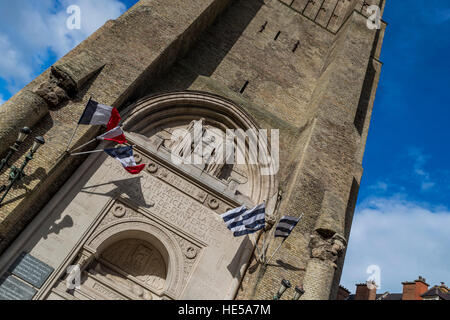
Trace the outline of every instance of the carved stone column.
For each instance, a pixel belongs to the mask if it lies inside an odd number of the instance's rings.
[[[329,299],[335,273],[337,266],[336,262],[345,249],[347,243],[344,236],[345,218],[345,203],[332,193],[327,191],[324,196],[321,213],[316,223],[315,229],[311,237],[309,245],[310,253],[310,259],[308,262],[303,284],[305,292],[301,299],[304,300],[327,300]]]
[[[346,247],[346,242],[343,236],[336,234],[331,238],[328,239],[317,231],[315,231],[311,238],[310,246],[311,250],[311,258],[308,263],[304,280],[304,287],[305,293],[302,297],[303,300],[328,300],[330,293],[335,271],[337,267],[336,261]]]

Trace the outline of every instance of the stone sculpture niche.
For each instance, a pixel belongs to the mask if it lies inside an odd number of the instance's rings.
[[[164,258],[160,251],[149,242],[139,239],[129,238],[114,243],[108,247],[97,257],[95,257],[84,249],[80,254],[77,263],[82,273],[81,282],[81,287],[73,291],[65,290],[76,299],[91,300],[122,300],[126,299],[141,300],[147,300],[158,299],[165,286],[167,274],[167,266]],[[58,286],[61,288],[63,283]]]

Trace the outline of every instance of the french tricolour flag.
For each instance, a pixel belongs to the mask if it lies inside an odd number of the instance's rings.
[[[118,126],[111,130],[110,130],[103,134],[97,137],[97,140],[105,140],[112,141],[116,142],[120,144],[123,144],[127,142],[126,138],[122,129],[120,126]]]
[[[117,109],[113,107],[101,104],[91,99],[90,99],[78,123],[78,124],[91,125],[106,125],[108,131],[118,126],[121,118]]]
[[[138,174],[144,169],[145,165],[146,164],[136,165],[135,159],[133,154],[133,150],[132,146],[125,146],[127,147],[123,147],[108,149],[103,150],[110,156],[120,161],[123,166],[129,173],[134,174]]]

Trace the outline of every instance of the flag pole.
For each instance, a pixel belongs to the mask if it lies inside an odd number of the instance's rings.
[[[91,96],[88,101],[84,110],[80,117],[76,127],[70,139],[66,149],[66,152],[68,152],[71,144],[79,126],[79,123],[81,119],[86,111],[87,104],[88,106],[91,100],[92,100],[92,96]]]
[[[258,256],[261,256],[261,253],[258,247],[258,243],[256,235],[255,235],[254,239],[255,243],[255,246],[257,253]],[[257,260],[259,260],[258,258]]]
[[[267,235],[266,234],[266,222],[264,223],[263,234],[263,242],[262,249],[261,258],[263,262],[264,263],[265,263],[266,257],[265,252]],[[265,201],[264,202],[265,204]]]
[[[297,225],[298,224],[296,224],[287,237],[285,237],[277,248],[274,252],[270,258],[267,262],[266,265],[268,265],[276,253],[281,247],[282,245],[290,234],[294,229]],[[299,218],[299,220],[303,218],[304,213],[303,212]]]
[[[262,256],[264,264],[266,264],[266,252],[268,248],[266,248],[266,240],[267,236],[266,234],[266,230],[264,227],[264,233],[263,246],[262,251],[263,249],[263,256]],[[277,211],[278,211],[280,203],[282,198],[282,194],[280,189],[278,190],[277,201],[274,210],[274,212],[275,216]],[[264,204],[266,201],[267,200],[264,200]]]
[[[74,153],[69,154],[72,156],[87,154],[94,153],[102,152],[106,149],[100,149],[96,150],[84,152]],[[135,147],[137,145],[131,145],[131,147]],[[118,146],[120,146],[119,144]],[[124,146],[123,144],[122,146]]]
[[[284,242],[287,238],[284,238],[277,248],[269,259],[266,263],[266,265],[270,264],[270,262],[277,252],[281,247]]]
[[[265,264],[265,253],[266,237],[267,239],[266,232],[265,228],[264,226],[263,238],[263,242],[262,249],[261,258],[264,264]]]
[[[80,149],[89,144],[98,140],[99,137],[97,137],[93,139],[78,147],[70,151],[73,152]],[[117,127],[121,127],[124,125],[122,124],[121,124]],[[105,133],[105,134],[113,130],[115,129],[113,129],[109,131]]]
[[[71,151],[73,152],[82,148],[90,144],[91,143],[96,141],[98,139],[96,138],[93,139],[78,147],[72,150]]]
[[[99,149],[99,150],[88,151],[86,152],[72,153],[69,155],[73,156],[86,154],[95,153],[101,152],[105,151],[103,149]]]
[[[79,126],[79,125],[78,123],[69,141],[67,146],[66,151],[67,153],[69,150],[69,148],[76,133]]]

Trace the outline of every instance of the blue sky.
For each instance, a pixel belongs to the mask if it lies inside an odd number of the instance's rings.
[[[450,2],[446,0],[416,0],[402,1],[388,0],[383,19],[389,23],[384,41],[381,60],[384,64],[376,99],[364,160],[364,173],[341,284],[354,292],[356,283],[363,282],[370,276],[366,272],[368,265],[379,265],[381,273],[381,287],[379,291],[402,292],[401,282],[415,280],[420,274],[432,285],[450,281],[450,199],[448,195],[450,190],[449,142],[450,134],[448,123],[450,116],[449,102],[450,82],[450,55]]]
[[[369,277],[365,270],[372,264],[380,267],[381,291],[401,292],[401,281],[414,280],[419,275],[424,276],[431,285],[450,280],[450,270],[447,266],[450,261],[450,211],[449,184],[450,174],[448,141],[450,137],[449,121],[450,63],[450,2],[446,0],[388,0],[384,18],[388,23],[381,59],[384,63],[373,114],[364,161],[364,173],[341,284],[354,291],[355,283],[363,282]],[[0,104],[7,99],[99,27],[107,20],[116,18],[137,1],[133,0],[16,0],[0,2],[0,53]],[[82,30],[70,30],[66,28],[67,13],[66,8],[74,3],[82,8]]]

